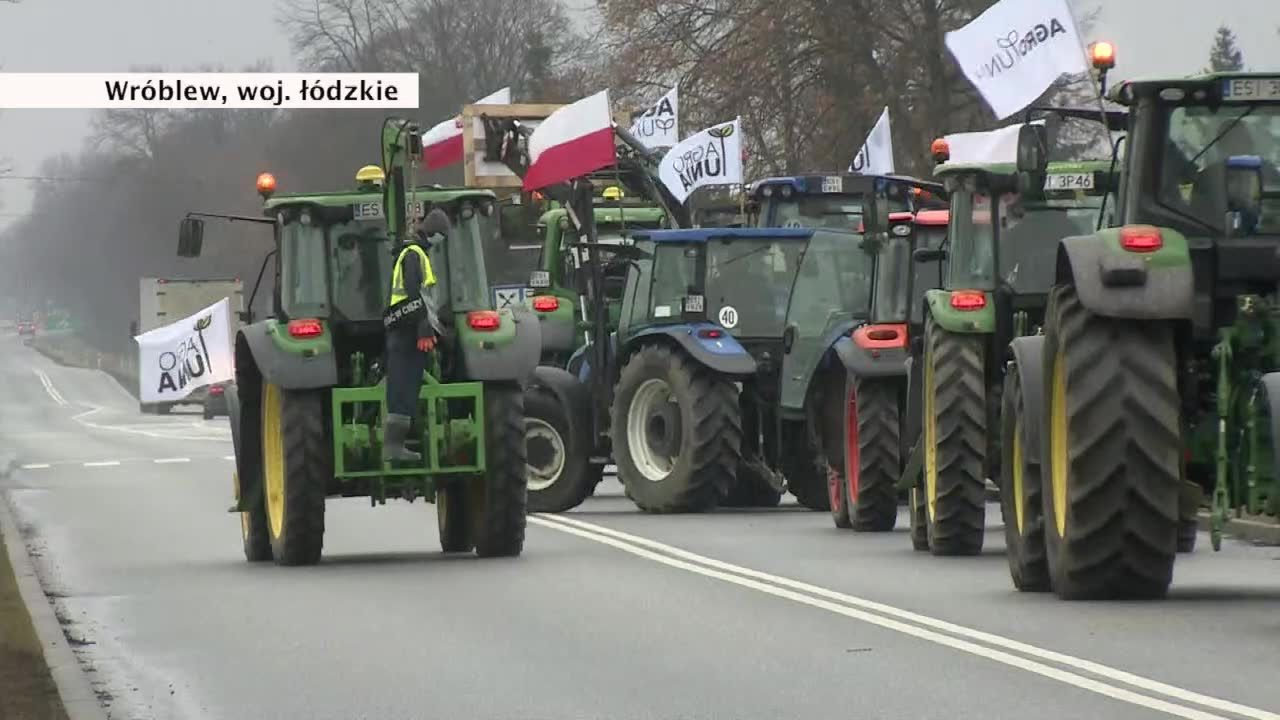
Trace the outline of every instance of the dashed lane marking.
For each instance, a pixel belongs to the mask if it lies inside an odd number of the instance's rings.
[[[86,468],[91,467],[112,467],[121,465],[120,461],[111,460],[113,461],[107,461],[85,462],[81,465]]]
[[[51,467],[51,464],[47,463],[32,463],[20,465],[20,468],[25,470],[42,469],[47,469]]]
[[[157,464],[189,463],[192,459],[183,457],[185,458],[162,458],[154,459],[153,462]]]
[[[1120,701],[1189,720],[1226,720],[1226,716],[1207,712],[1190,704],[1256,720],[1280,720],[1280,714],[1199,693],[1090,661],[881,603],[718,560],[646,538],[562,516],[531,515],[528,522],[589,540],[662,564],[875,625],[996,662]],[[1144,694],[1128,689],[1126,685],[1150,694]]]

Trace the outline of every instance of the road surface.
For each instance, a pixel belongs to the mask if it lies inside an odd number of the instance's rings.
[[[324,562],[308,569],[243,563],[236,516],[224,512],[231,502],[229,437],[225,419],[140,416],[133,399],[104,374],[58,367],[8,337],[0,340],[0,458],[10,469],[0,485],[21,521],[51,597],[113,718],[374,720],[427,719],[926,719],[1231,718],[1280,719],[1280,550],[1233,543],[1180,558],[1171,597],[1159,603],[1067,603],[1010,589],[996,507],[990,506],[986,553],[973,559],[937,559],[912,552],[904,532],[864,536],[834,529],[826,514],[789,509],[669,517],[638,515],[614,485],[564,517],[532,517],[524,557],[494,560],[439,554],[432,507],[401,502],[374,509],[358,499],[328,502]]]

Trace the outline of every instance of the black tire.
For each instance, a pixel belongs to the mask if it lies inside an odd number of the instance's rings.
[[[1176,553],[1193,553],[1196,546],[1198,534],[1198,522],[1194,520],[1189,521],[1184,520],[1179,522],[1176,549]]]
[[[896,380],[868,379],[850,376],[846,381],[845,398],[844,439],[846,446],[843,454],[844,494],[848,503],[852,528],[858,531],[883,532],[892,530],[896,524],[898,507],[896,485],[902,470],[901,461],[900,386]]]
[[[927,514],[923,489],[917,485],[911,488],[908,495],[908,505],[910,516],[910,533],[913,549],[918,552],[926,552],[930,550],[928,539]]]
[[[1014,366],[1006,374],[1002,396],[1001,429],[1002,475],[1000,485],[1001,508],[1010,574],[1014,587],[1023,592],[1040,592],[1050,590],[1049,572],[1045,552],[1041,467],[1039,459],[1030,454],[1032,423],[1040,423],[1040,418],[1026,414],[1021,375]]]
[[[737,388],[731,382],[708,370],[679,352],[660,345],[648,345],[632,355],[622,370],[615,392],[611,413],[611,439],[619,479],[632,501],[643,511],[663,513],[708,511],[733,487],[741,458],[742,428]],[[659,423],[655,422],[652,433],[668,439],[674,461],[665,476],[657,475],[661,468],[647,468],[656,479],[646,475],[637,464],[629,437],[629,420],[638,391],[660,393],[663,389],[652,381],[664,382],[677,407]],[[637,433],[648,443],[651,431],[637,429]],[[651,450],[645,448],[638,451],[647,455]]]
[[[801,506],[813,511],[831,511],[831,502],[827,461],[813,429],[809,423],[804,421],[782,421],[782,446],[780,454],[780,465],[787,482],[787,489],[797,500]]]
[[[536,389],[526,393],[524,414],[526,445],[526,453],[530,463],[529,472],[528,511],[552,513],[562,512],[578,506],[592,493],[600,475],[600,471],[593,472],[590,462],[591,448],[577,447],[569,431],[569,419],[563,405],[550,392]]]
[[[202,416],[204,420],[210,420],[214,419],[215,415],[211,410],[206,407],[203,409]]]
[[[438,536],[442,551],[446,553],[457,553],[470,552],[475,548],[471,532],[471,523],[468,493],[466,483],[441,484],[437,489],[435,502],[437,515]]]
[[[744,457],[739,466],[734,484],[720,504],[725,507],[777,507],[784,492],[772,470],[759,457]]]
[[[980,554],[983,545],[985,530],[985,452],[988,444],[984,360],[985,336],[951,333],[938,326],[931,317],[926,320],[923,391],[924,396],[923,431],[927,526],[931,553],[941,556]],[[934,444],[935,462],[932,468],[928,460],[929,443]]]
[[[239,513],[241,522],[243,552],[247,562],[265,562],[274,559],[268,529],[268,522],[264,502],[259,500],[250,504],[250,510]],[[236,483],[237,491],[237,501],[239,501],[240,479],[237,477],[232,480]],[[255,483],[252,488],[257,489],[260,485]]]
[[[848,492],[844,475],[836,470],[831,460],[828,460],[828,487],[831,516],[835,527],[839,529],[853,529],[848,500]]]
[[[332,446],[327,437],[324,425],[324,392],[311,390],[291,391],[264,382],[262,396],[263,487],[267,520],[267,530],[273,557],[277,564],[291,566],[316,564],[320,559],[323,543],[326,489],[332,477]]]
[[[486,454],[486,471],[482,480],[471,480],[468,501],[471,505],[471,535],[477,555],[481,557],[512,557],[520,555],[523,549],[526,526],[528,468],[524,432],[524,395],[518,384],[493,382],[484,384],[484,395]]]
[[[1181,467],[1180,401],[1172,323],[1110,319],[1094,315],[1083,306],[1072,286],[1058,286],[1051,290],[1045,328],[1045,360],[1046,409],[1043,430],[1044,463],[1051,481],[1044,493],[1046,545],[1053,589],[1063,599],[1153,598],[1165,596],[1171,580],[1177,545]]]

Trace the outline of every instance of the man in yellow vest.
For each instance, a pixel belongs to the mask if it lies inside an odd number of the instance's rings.
[[[439,325],[430,291],[436,280],[427,251],[433,243],[445,241],[449,228],[449,219],[440,209],[434,209],[407,242],[399,248],[393,272],[388,310],[383,317],[386,340],[386,391],[387,417],[384,425],[383,462],[415,464],[422,462],[420,454],[407,449],[405,443],[418,407],[418,398],[429,353],[435,349]]]

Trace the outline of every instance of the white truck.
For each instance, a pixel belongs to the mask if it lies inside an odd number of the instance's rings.
[[[230,300],[231,332],[235,332],[241,324],[240,314],[244,307],[242,282],[238,279],[186,279],[184,278],[140,278],[139,321],[134,329],[134,336],[177,322],[225,298]],[[140,404],[140,410],[144,413],[167,414],[176,404],[201,404],[206,418],[226,412],[220,386],[195,389],[183,403],[163,404]]]

